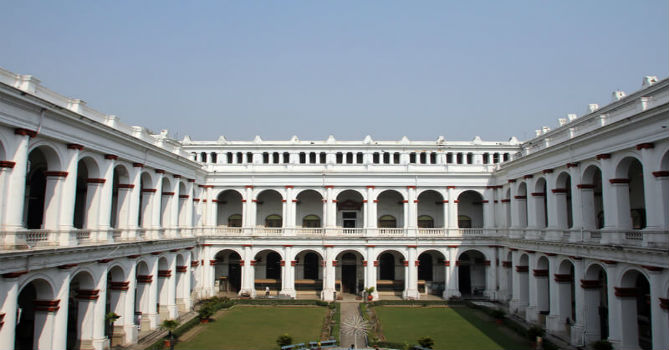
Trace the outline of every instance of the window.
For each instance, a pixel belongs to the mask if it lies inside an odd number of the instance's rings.
[[[282,227],[282,217],[279,215],[274,214],[266,217],[265,222],[265,227],[274,228],[278,228]]]
[[[343,153],[339,152],[337,152],[336,155],[336,163],[338,164],[342,164],[343,162]]]
[[[410,153],[410,156],[409,163],[414,164],[416,163],[416,154],[417,153],[414,152]]]
[[[400,154],[399,152],[395,152],[393,155],[393,163],[395,164],[399,164],[400,162]]]
[[[353,164],[353,154],[352,152],[348,152],[347,154],[346,152],[346,164]]]
[[[211,152],[210,155],[210,159],[212,163],[217,163],[217,153],[213,152]]]
[[[427,215],[422,215],[418,217],[418,227],[421,228],[434,228],[434,221],[432,217]]]
[[[324,164],[326,163],[326,154],[325,152],[321,152],[319,156],[320,160],[319,158],[319,163]]]
[[[466,163],[469,164],[473,164],[473,153],[468,153],[466,159],[467,157],[467,159]]]
[[[427,156],[425,152],[421,152],[420,155],[420,164],[426,164],[426,162]]]
[[[306,153],[304,152],[300,152],[299,155],[299,163],[301,164],[305,164],[306,162]]]
[[[232,214],[234,215],[230,215],[228,219],[228,227],[242,227],[242,215],[238,214]]]
[[[311,152],[309,155],[309,163],[311,164],[315,164],[316,162],[317,154],[315,152]]]
[[[283,163],[285,164],[289,163],[290,159],[290,154],[288,152],[284,152],[283,155]]]
[[[453,154],[450,152],[446,154],[446,163],[449,164],[453,163]]]
[[[458,218],[458,227],[461,228],[470,228],[472,227],[472,223],[471,218],[465,215],[459,215]]]
[[[378,152],[374,152],[376,153],[373,153],[373,163],[375,164],[379,164],[380,160],[380,156]]]
[[[232,152],[227,152],[227,163],[229,164],[233,163],[233,159],[234,157]]]
[[[384,215],[379,218],[378,223],[378,227],[381,228],[396,228],[397,226],[397,222],[395,217],[391,215]]]
[[[437,153],[433,152],[431,153],[430,154],[430,164],[437,164]]]
[[[358,152],[356,155],[356,163],[358,164],[362,164],[363,162],[363,154],[362,152]]]
[[[274,152],[273,155],[273,161],[271,161],[275,164],[281,163],[280,162],[280,154],[278,152]]]
[[[269,153],[267,152],[263,152],[262,155],[262,163],[267,164],[269,163]]]
[[[306,228],[320,228],[321,226],[321,222],[320,218],[316,215],[308,215],[303,218],[303,224],[302,226]]]
[[[383,155],[383,163],[386,164],[390,164],[390,153],[386,152],[384,152]]]
[[[490,162],[490,157],[489,153],[484,153],[483,156],[483,164],[489,164]]]

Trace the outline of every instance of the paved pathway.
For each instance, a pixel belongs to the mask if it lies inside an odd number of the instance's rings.
[[[346,298],[342,301],[340,301],[341,305],[341,310],[340,308],[341,315],[340,319],[342,323],[348,320],[357,315],[357,316],[362,317],[359,312],[359,301],[355,300],[346,300]],[[366,337],[358,336],[357,339],[354,339],[353,335],[345,334],[342,327],[340,330],[340,345],[343,347],[347,347],[353,344],[357,344],[358,349],[365,348],[367,344]]]

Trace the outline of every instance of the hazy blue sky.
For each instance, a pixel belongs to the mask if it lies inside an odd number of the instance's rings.
[[[339,139],[360,140],[369,133],[374,139],[398,140],[404,135],[416,140],[433,140],[443,134],[447,140],[470,140],[478,134],[485,140],[505,140],[514,135],[525,141],[542,125],[556,127],[558,118],[570,113],[583,114],[588,103],[608,104],[614,89],[639,90],[644,74],[667,78],[669,67],[669,10],[667,0],[617,1],[475,1],[106,1],[4,1],[0,6],[0,66],[17,73],[35,75],[48,87],[64,95],[83,99],[101,112],[118,115],[125,123],[144,126],[153,130],[168,129],[172,136],[214,140],[220,135],[236,140],[251,140],[256,133],[266,139],[325,139],[330,133]]]

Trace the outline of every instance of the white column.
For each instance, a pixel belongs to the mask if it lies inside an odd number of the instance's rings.
[[[194,194],[194,180],[189,179],[186,185],[186,193],[188,197],[185,204],[185,222],[184,226],[190,228],[196,225],[193,223],[194,200],[193,202]]]
[[[24,227],[23,216],[27,165],[28,157],[28,149],[30,137],[27,135],[17,135],[14,136],[16,148],[13,155],[9,151],[10,145],[6,145],[8,159],[12,159],[14,163],[14,167],[8,175],[6,195],[2,202],[6,205],[4,208],[4,219],[3,226],[7,229],[12,231]],[[11,236],[4,242],[10,246],[16,244],[16,236]]]
[[[582,204],[583,204],[581,196],[582,194],[578,186],[580,179],[580,167],[572,164],[568,164],[571,181],[570,180],[571,188],[567,189],[571,192],[572,223],[572,229],[579,229],[583,227],[583,209]]]
[[[585,320],[586,316],[585,311],[585,295],[584,291],[579,285],[581,280],[584,279],[584,266],[582,258],[574,261],[574,280],[572,281],[574,289],[575,319],[571,327],[571,345],[578,346],[585,346]]]
[[[98,291],[98,298],[90,302],[93,304],[88,306],[93,308],[92,313],[93,319],[90,321],[93,323],[92,342],[93,348],[97,350],[104,350],[107,339],[105,335],[106,319],[107,287],[107,278],[108,268],[106,264],[97,264],[101,267],[98,267],[99,278],[96,287]]]
[[[102,163],[100,168],[101,174],[105,181],[101,185],[99,188],[99,195],[100,199],[99,206],[99,216],[98,227],[103,230],[109,229],[110,225],[112,206],[113,176],[115,163],[114,159],[107,157],[107,159]],[[120,205],[120,196],[118,200]]]
[[[660,298],[666,298],[667,291],[663,286],[663,271],[653,271],[649,273],[650,295],[651,320],[652,334],[652,340],[653,348],[658,349],[665,349],[669,348],[669,310],[663,309],[660,306]]]
[[[170,277],[165,280],[164,288],[167,287],[167,303],[166,305],[169,319],[176,319],[178,316],[178,312],[176,302],[176,273],[177,275],[176,266],[176,256],[173,252],[167,255],[168,264],[168,268],[171,273]]]
[[[131,239],[136,237],[136,229],[142,224],[138,220],[139,214],[141,209],[139,205],[140,198],[143,194],[141,191],[141,167],[134,167],[129,170],[129,179],[131,187],[129,194],[128,211],[128,215],[126,224],[129,229],[129,238]]]
[[[334,196],[334,190],[333,186],[325,186],[326,190],[326,199],[327,221],[327,227],[332,228],[336,228],[336,199]]]
[[[59,199],[60,203],[60,209],[59,228],[62,232],[73,229],[74,209],[75,203],[79,154],[80,152],[80,147],[68,147],[66,154],[67,158],[63,160],[64,171],[68,174],[62,181],[62,194]]]
[[[614,345],[614,349],[618,349],[622,344],[623,325],[621,317],[623,316],[621,312],[621,299],[617,297],[615,291],[616,283],[613,277],[618,275],[618,271],[619,267],[616,265],[606,265],[607,285],[608,310],[609,332],[608,341]],[[605,198],[604,202],[606,202]]]
[[[404,226],[410,229],[415,229],[417,226],[417,212],[418,202],[416,194],[416,186],[407,186],[408,192],[408,215],[404,215],[408,217],[408,222],[405,222]]]
[[[285,220],[286,222],[285,227],[292,231],[296,226],[296,222],[298,221],[297,217],[296,206],[297,199],[295,198],[294,187],[289,185],[290,186],[285,186],[286,190],[286,199],[285,197],[286,215]]]
[[[64,270],[56,273],[52,268],[54,280],[60,282],[60,285],[56,287],[56,300],[60,300],[59,304],[59,308],[51,318],[53,326],[49,329],[42,330],[42,334],[52,334],[51,344],[43,344],[42,341],[49,336],[40,336],[38,349],[44,349],[65,350],[67,341],[68,307],[70,283],[71,274],[69,270]],[[47,318],[47,325],[49,322]]]
[[[123,311],[120,325],[124,331],[124,344],[132,344],[137,342],[138,338],[138,331],[135,322],[135,310],[140,309],[134,305],[136,301],[135,294],[137,285],[136,274],[136,261],[132,260],[132,264],[128,264],[127,280],[128,284],[128,288],[125,294],[125,302],[123,307]]]
[[[296,298],[296,292],[294,286],[295,262],[292,258],[293,258],[292,250],[291,246],[284,246],[284,265],[282,268],[282,288],[279,294],[292,298]]]
[[[325,256],[323,261],[324,265],[323,283],[323,289],[321,299],[325,301],[334,301],[335,285],[336,276],[335,273],[335,267],[332,263],[335,259],[333,250],[333,246],[325,246]]]
[[[494,190],[489,186],[484,190],[483,211],[483,227],[487,229],[491,229],[495,227],[495,219],[493,202],[494,198],[493,193]]]
[[[458,196],[455,196],[455,186],[448,186],[448,219],[446,220],[448,223],[449,235],[454,234],[458,227],[458,210],[456,201]],[[451,264],[453,268],[455,265],[455,260]],[[459,290],[458,293],[459,296]]]
[[[153,257],[148,259],[147,260],[148,268],[152,277],[152,281],[148,286],[148,302],[147,313],[142,315],[142,319],[147,318],[150,330],[156,329],[158,326],[159,317],[157,308],[158,298],[158,259]]]
[[[517,250],[512,250],[512,273],[511,271],[512,279],[512,293],[510,302],[509,306],[512,312],[521,311],[525,306],[521,300],[521,294],[520,287],[521,289],[520,276],[520,272],[518,270],[520,258],[520,255]]]
[[[448,256],[450,266],[447,266],[448,274],[445,287],[447,293],[446,298],[454,297],[458,297],[461,295],[459,289],[457,269],[457,247],[449,247],[449,258]],[[451,202],[449,199],[449,203]]]
[[[418,280],[417,282],[418,266],[419,261],[417,258],[417,250],[416,246],[409,246],[407,249],[407,263],[408,263],[405,276],[405,299],[419,299],[420,297],[418,290]]]
[[[645,199],[646,222],[646,226],[645,230],[653,231],[662,230],[666,212],[663,212],[664,207],[662,201],[667,199],[661,196],[662,190],[660,184],[652,173],[654,170],[654,164],[656,157],[656,151],[650,143],[651,147],[643,147],[641,150],[641,155],[643,166],[643,175]]]
[[[3,277],[3,282],[0,286],[0,309],[4,316],[3,320],[4,324],[0,329],[0,349],[6,349],[10,350],[14,349],[17,310],[18,298],[18,287],[19,287],[17,278],[11,278]]]
[[[255,297],[255,288],[254,283],[255,277],[254,266],[251,265],[252,259],[253,261],[252,248],[250,245],[244,246],[244,252],[243,256],[244,258],[242,266],[242,287],[239,294],[247,294],[252,297]]]
[[[557,263],[558,261],[556,256],[549,256],[549,268],[548,275],[550,295],[550,312],[546,319],[546,329],[550,332],[555,333],[564,330],[564,320],[561,316],[560,303],[561,292],[560,284],[555,279],[555,274],[558,270]]]
[[[164,174],[158,173],[156,177],[155,186],[155,191],[151,199],[151,212],[146,214],[151,216],[151,223],[153,228],[158,229],[164,226],[164,223],[161,223],[162,199],[162,185]],[[154,280],[157,281],[157,276],[154,276]]]
[[[179,211],[181,202],[180,197],[181,193],[180,192],[180,176],[173,176],[172,187],[172,191],[175,194],[172,197],[169,210],[170,210],[170,220],[169,225],[172,229],[176,230],[177,227],[179,227]],[[216,205],[213,206],[216,207]],[[178,235],[181,236],[181,234]]]
[[[529,301],[526,310],[525,316],[525,320],[529,323],[538,323],[538,312],[541,310],[538,310],[538,280],[535,275],[533,270],[537,268],[537,261],[536,254],[528,254],[529,259],[528,264]]]
[[[86,180],[87,184],[86,202],[85,206],[86,210],[84,227],[93,230],[97,230],[100,222],[99,213],[101,197],[100,193],[102,188],[104,179],[96,179],[90,178]],[[101,241],[107,241],[101,237],[96,237],[96,240]]]
[[[374,291],[372,294],[373,300],[378,300],[377,277],[377,269],[379,263],[375,254],[373,247],[368,246],[366,249],[366,258],[364,257],[362,258],[367,260],[367,265],[365,269],[365,275],[366,279],[365,284],[367,288],[374,287]]]

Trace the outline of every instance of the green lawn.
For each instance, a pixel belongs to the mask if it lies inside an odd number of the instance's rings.
[[[430,336],[434,341],[434,349],[444,350],[449,349],[475,350],[480,349],[488,350],[499,349],[530,349],[529,343],[516,335],[513,331],[497,325],[494,321],[481,319],[482,314],[474,310],[465,307],[447,308],[421,308],[399,307],[375,307],[374,310],[381,323],[382,331],[388,342],[416,344],[419,337]]]
[[[286,307],[264,306],[235,306],[224,313],[222,317],[206,326],[206,328],[189,341],[177,344],[176,349],[277,349],[276,339],[280,334],[287,333],[293,337],[293,342],[298,343],[318,340],[321,328],[328,309],[323,307]]]

